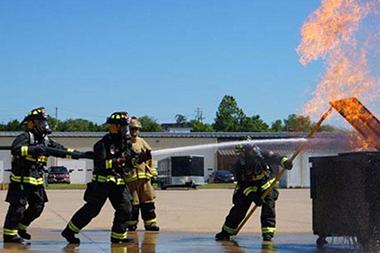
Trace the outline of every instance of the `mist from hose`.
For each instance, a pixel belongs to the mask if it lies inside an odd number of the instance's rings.
[[[259,146],[261,145],[259,144],[273,144],[300,143],[305,142],[308,140],[305,138],[283,138],[281,139],[270,139],[250,140],[236,141],[217,143],[204,144],[187,146],[182,147],[170,148],[153,151],[152,150],[152,155],[155,157],[161,156],[160,157],[167,155],[166,156],[182,152],[194,151],[205,150],[215,148],[221,148],[232,147],[241,144],[255,144]]]

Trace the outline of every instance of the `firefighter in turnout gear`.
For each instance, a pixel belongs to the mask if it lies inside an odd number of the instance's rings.
[[[274,235],[276,229],[275,204],[279,194],[276,188],[271,191],[262,202],[261,195],[270,187],[271,183],[275,181],[273,170],[274,166],[280,165],[286,169],[291,170],[292,164],[285,155],[282,157],[270,151],[262,150],[255,145],[248,144],[246,145],[237,147],[237,151],[239,155],[235,168],[235,175],[238,182],[233,195],[233,205],[226,219],[221,231],[215,237],[216,240],[229,240],[231,235],[235,235],[239,225],[244,218],[252,202],[259,206],[262,206],[261,213],[261,220],[262,236],[264,241],[271,241]]]
[[[43,175],[48,159],[48,155],[57,156],[48,153],[46,148],[54,148],[65,151],[73,151],[55,142],[47,136],[51,131],[47,122],[47,114],[44,108],[40,107],[32,110],[24,119],[22,122],[26,127],[26,131],[16,137],[11,146],[12,162],[12,168],[9,188],[7,193],[6,200],[10,205],[5,220],[3,234],[4,242],[22,243],[24,239],[30,240],[32,236],[25,231],[31,223],[40,216],[48,199],[44,187],[44,182]],[[62,158],[72,158],[70,157],[58,156]]]
[[[127,221],[131,212],[131,197],[123,179],[126,167],[130,160],[127,153],[129,149],[128,118],[127,113],[123,112],[114,112],[107,120],[109,131],[105,136],[94,145],[94,167],[92,181],[88,183],[84,196],[85,203],[73,216],[61,234],[70,243],[79,244],[80,240],[74,236],[83,228],[95,217],[99,214],[107,199],[109,199],[115,211],[111,233],[111,243],[122,243],[131,241],[127,237]]]
[[[157,225],[154,201],[155,195],[153,187],[151,183],[151,179],[157,176],[157,171],[153,164],[151,153],[151,148],[147,142],[143,138],[139,137],[139,132],[141,128],[141,124],[136,117],[132,117],[129,128],[131,136],[132,150],[134,153],[138,155],[140,161],[133,166],[126,175],[126,181],[130,192],[132,196],[132,213],[131,218],[128,222],[128,231],[135,231],[137,227],[139,216],[139,212],[141,209],[141,215],[144,222],[145,231],[159,231],[159,227]]]

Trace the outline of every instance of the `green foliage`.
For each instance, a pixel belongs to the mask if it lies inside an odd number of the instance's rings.
[[[211,132],[215,131],[211,125],[209,124],[204,123],[198,120],[192,120],[190,122],[192,126],[192,132]]]
[[[10,121],[6,124],[0,124],[0,131],[20,131],[24,130],[24,126],[19,124],[22,123],[17,120],[12,120]]]
[[[340,130],[330,125],[326,124],[327,125],[321,125],[320,130],[318,131],[323,132],[335,132]],[[315,124],[314,122],[313,127]]]
[[[247,116],[241,108],[239,108],[236,100],[233,96],[225,95],[219,105],[215,120],[213,124],[202,123],[202,117],[198,115],[198,118],[190,121],[182,114],[177,114],[175,118],[177,126],[182,127],[192,127],[192,132],[254,132],[269,131],[278,132],[283,131],[296,132],[309,131],[316,123],[311,121],[309,117],[300,115],[292,114],[283,120],[277,120],[273,122],[270,127],[261,119],[259,115]],[[82,119],[70,119],[63,121],[58,120],[49,116],[48,121],[50,128],[54,131],[75,131],[92,132],[107,131],[106,123],[99,125],[88,120]],[[164,131],[161,125],[153,118],[145,115],[138,118],[142,125],[141,132],[160,132]],[[20,131],[24,130],[24,126],[22,126],[18,120],[12,120],[5,124],[0,124],[0,131]],[[333,132],[341,130],[329,125],[323,124],[319,131]]]
[[[186,125],[188,123],[187,120],[186,116],[185,116],[181,114],[177,114],[175,117],[176,123],[177,125],[182,126]]]
[[[213,123],[213,128],[217,131],[233,132],[238,131],[240,126],[242,122],[245,117],[244,112],[237,105],[237,103],[234,97],[227,95],[225,95],[219,105],[214,124]]]
[[[244,117],[241,124],[239,128],[240,131],[245,132],[258,132],[267,131],[269,130],[269,126],[261,119],[259,115],[255,115],[251,117]]]
[[[277,120],[273,122],[272,123],[270,130],[274,132],[278,132],[283,131],[283,127],[282,120]]]
[[[268,131],[270,127],[261,119],[259,115],[254,115],[250,117],[245,114],[242,109],[238,107],[235,98],[231,96],[225,95],[222,100],[218,108],[216,115],[215,122],[213,126],[216,131],[235,132],[251,132]]]
[[[145,116],[139,117],[139,120],[142,125],[142,127],[141,131],[144,132],[159,132],[163,131],[163,130],[160,124],[154,119],[148,116],[144,115]]]
[[[285,131],[294,132],[311,131],[310,130],[312,126],[312,123],[310,119],[310,117],[300,115],[292,114],[288,116],[288,118],[284,120],[284,129]]]
[[[93,132],[106,131],[106,124],[98,125],[88,120],[82,119],[69,119],[64,121],[56,120],[56,119],[49,116],[48,119],[48,123],[50,127],[53,131],[65,131],[69,132],[78,131],[84,132],[88,131]]]
[[[91,131],[95,132],[100,131],[104,131],[104,129],[96,124],[90,121],[82,119],[68,119],[60,124],[57,130],[60,131],[69,131],[67,132],[76,131]]]

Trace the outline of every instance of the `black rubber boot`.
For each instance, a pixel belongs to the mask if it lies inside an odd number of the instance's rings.
[[[218,241],[226,241],[230,240],[230,233],[229,235],[226,231],[222,230],[222,231],[216,234],[215,236],[215,240]]]
[[[128,243],[133,243],[134,241],[135,240],[127,238],[123,239],[119,239],[113,238],[111,236],[111,243],[115,244]]]
[[[151,224],[153,225],[146,225],[145,228],[146,231],[159,231],[159,227],[155,224]]]
[[[128,231],[136,231],[137,227],[137,225],[129,225],[128,227]]]
[[[75,233],[68,228],[67,227],[62,231],[61,235],[69,242],[67,243],[74,244],[80,244],[80,239],[75,237]]]
[[[26,240],[31,240],[31,235],[29,233],[28,234],[26,230],[22,229],[18,229],[18,235],[22,238]]]
[[[15,235],[3,235],[3,239],[4,243],[14,243],[23,244],[24,242],[24,240],[22,238]]]

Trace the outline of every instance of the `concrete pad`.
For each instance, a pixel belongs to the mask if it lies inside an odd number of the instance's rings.
[[[134,243],[123,245],[111,245],[109,241],[110,237],[110,229],[113,217],[113,210],[109,202],[103,207],[101,214],[97,217],[80,233],[81,245],[77,247],[66,244],[60,233],[72,216],[83,204],[83,190],[48,190],[49,201],[46,206],[43,215],[32,224],[29,230],[32,235],[31,245],[17,246],[0,243],[0,252],[116,252],[205,252],[210,253],[219,252],[319,252],[315,244],[316,237],[312,233],[311,206],[310,194],[308,189],[281,189],[279,201],[277,202],[278,228],[274,243],[268,244],[262,244],[260,233],[259,215],[261,210],[259,208],[233,242],[215,242],[214,237],[215,233],[219,232],[225,217],[232,205],[232,196],[233,190],[191,190],[175,189],[164,191],[157,191],[157,212],[159,225],[161,229],[160,233],[152,232],[144,232],[140,221],[138,232],[129,233],[130,237],[135,239]],[[346,252],[350,249],[348,244],[344,244],[337,242],[322,252]],[[0,202],[0,222],[3,223],[8,206],[7,202]],[[6,191],[0,191],[0,198],[5,199]]]

